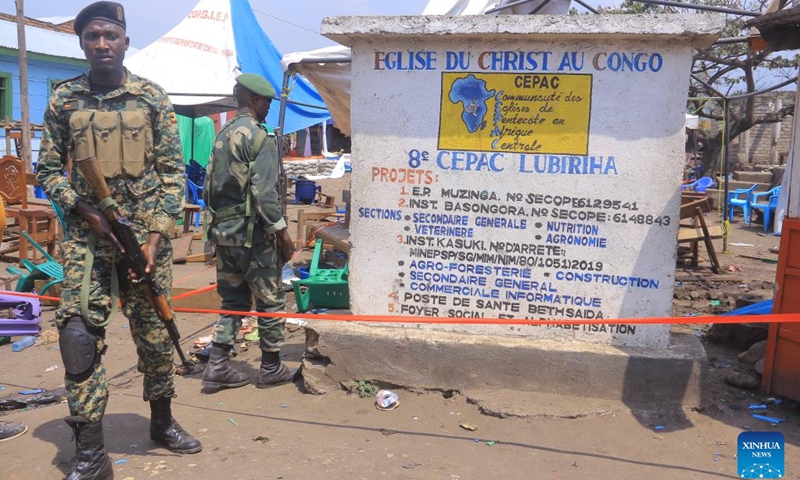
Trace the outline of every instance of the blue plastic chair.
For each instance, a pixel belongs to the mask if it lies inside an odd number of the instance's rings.
[[[206,173],[206,169],[199,164],[199,163],[192,159],[188,163],[186,166],[186,174],[188,179],[192,181],[196,185],[203,185]]]
[[[715,183],[714,179],[710,177],[702,177],[697,180],[691,183],[681,186],[681,190],[692,190],[696,192],[703,193],[705,192],[707,188],[713,187]]]
[[[749,224],[750,222],[751,213],[750,206],[753,192],[757,188],[758,184],[754,184],[752,187],[745,189],[737,189],[729,192],[728,197],[728,203],[729,207],[728,218],[729,221],[733,221],[734,209],[738,207],[742,209],[745,223]]]
[[[206,206],[203,197],[202,192],[202,188],[196,184],[190,179],[187,176],[186,180],[187,188],[187,202],[193,204],[198,205],[204,210]],[[191,215],[194,219],[195,228],[199,228],[200,219],[201,213]]]
[[[765,232],[768,231],[772,214],[777,208],[778,201],[781,188],[782,187],[778,186],[767,192],[753,193],[750,208],[763,211],[763,227]],[[762,197],[769,196],[767,203],[758,203],[758,198]],[[752,215],[750,220],[752,221]]]

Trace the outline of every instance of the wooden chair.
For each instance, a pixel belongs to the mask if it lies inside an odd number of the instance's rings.
[[[20,158],[10,155],[5,155],[0,160],[0,196],[6,203],[6,214],[9,219],[14,219],[20,231],[25,231],[39,244],[45,245],[49,254],[53,255],[56,250],[56,244],[58,237],[58,217],[56,213],[49,205],[29,204],[27,192],[27,175],[24,162]],[[28,258],[29,243],[23,234],[17,237],[20,262]],[[39,255],[38,251],[33,248],[32,259],[36,260]],[[16,249],[8,249],[0,253],[8,253]]]
[[[682,204],[680,210],[680,219],[689,221],[681,223],[678,233],[678,243],[689,243],[692,257],[692,266],[698,266],[698,246],[700,241],[703,241],[709,256],[712,270],[714,273],[719,274],[720,266],[712,241],[713,239],[722,238],[723,235],[722,226],[714,226],[708,227],[705,222],[704,213],[711,211],[711,206],[707,198],[696,198],[688,197],[682,199]]]

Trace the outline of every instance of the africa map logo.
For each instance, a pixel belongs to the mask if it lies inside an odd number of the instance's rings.
[[[779,432],[744,432],[739,435],[737,442],[738,473],[740,478],[757,479],[776,479],[783,478],[784,472],[784,435]]]

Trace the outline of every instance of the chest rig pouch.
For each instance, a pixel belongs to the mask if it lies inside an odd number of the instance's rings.
[[[152,126],[149,116],[139,108],[136,100],[129,100],[125,105],[125,109],[117,111],[100,111],[81,108],[70,116],[70,134],[74,150],[74,158],[79,159],[93,156],[97,158],[101,171],[106,178],[113,178],[125,175],[131,177],[140,177],[145,170],[148,146],[152,146],[153,138]]]

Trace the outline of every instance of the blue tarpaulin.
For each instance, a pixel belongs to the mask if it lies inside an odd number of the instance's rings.
[[[256,73],[262,75],[270,82],[277,92],[281,91],[283,80],[283,71],[280,63],[282,56],[259,24],[247,0],[230,0],[237,61],[243,73]],[[292,104],[288,104],[285,118],[284,133],[290,133],[325,121],[331,117],[329,111]],[[294,78],[290,86],[289,100],[314,105],[325,106],[324,102],[314,86],[300,76]],[[271,106],[266,123],[273,127],[278,126],[279,106],[279,99],[275,99]]]

